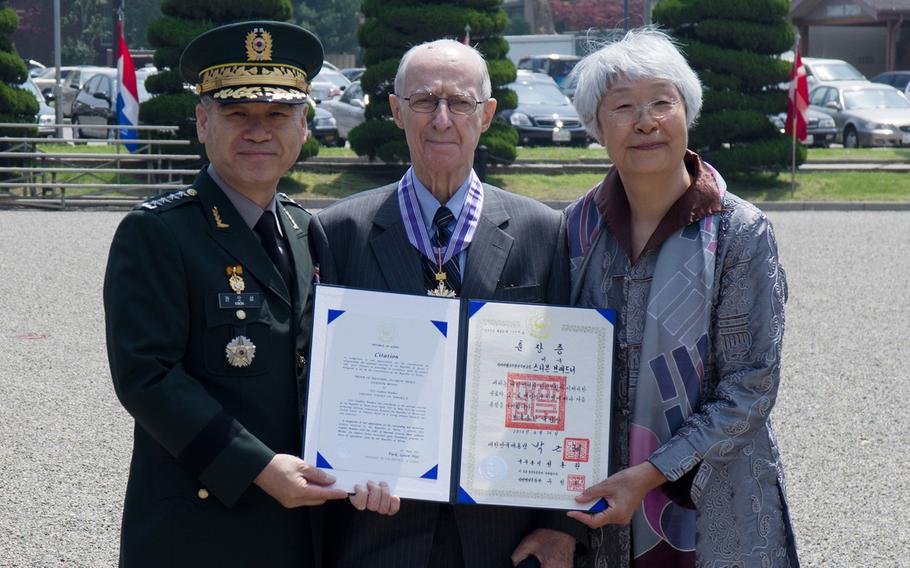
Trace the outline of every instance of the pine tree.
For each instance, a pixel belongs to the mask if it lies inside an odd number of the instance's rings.
[[[16,49],[11,38],[19,23],[18,16],[13,8],[5,7],[6,1],[0,0],[0,122],[7,123],[34,123],[36,114],[38,110],[38,104],[34,96],[29,92],[16,87],[25,81],[28,75],[28,69]],[[18,136],[35,135],[37,131],[31,131],[18,129],[0,129],[0,134],[11,136]]]
[[[371,99],[366,111],[366,122],[351,131],[349,141],[356,153],[389,162],[410,160],[404,133],[390,120],[391,114],[388,97],[394,90],[394,78],[401,57],[410,47],[428,41],[444,38],[464,39],[466,25],[470,26],[470,43],[484,55],[489,68],[492,86],[492,96],[498,100],[497,110],[516,108],[517,94],[504,86],[516,79],[515,65],[507,58],[508,44],[501,35],[508,22],[507,16],[501,8],[502,0],[467,0],[459,2],[407,0],[364,0],[361,7],[366,20],[358,31],[358,40],[364,51],[365,72],[361,78],[361,86]],[[518,137],[513,126],[496,118],[488,131],[481,136],[480,144],[485,145],[493,158],[510,161],[515,159]]]
[[[687,59],[705,86],[704,103],[701,116],[690,133],[690,147],[700,151],[705,159],[725,174],[764,171],[777,173],[788,168],[791,160],[791,139],[781,134],[766,116],[787,110],[787,93],[777,86],[789,80],[791,64],[776,57],[794,46],[795,33],[787,18],[790,0],[665,0],[656,6],[653,15],[655,22],[668,29],[681,43]],[[805,161],[806,151],[800,144],[797,154],[797,163]]]
[[[177,124],[180,128],[176,137],[193,141],[197,140],[194,120],[198,95],[186,88],[179,71],[179,59],[184,49],[196,36],[217,26],[237,21],[256,19],[287,21],[292,17],[291,0],[164,0],[161,5],[162,17],[152,22],[148,30],[148,38],[151,45],[156,47],[155,64],[158,68],[166,70],[148,78],[145,84],[147,90],[155,96],[142,104],[140,108],[140,121],[145,124],[162,125]],[[312,136],[301,151],[301,159],[318,154],[318,143]],[[191,153],[203,152],[203,147],[194,143],[190,148]]]

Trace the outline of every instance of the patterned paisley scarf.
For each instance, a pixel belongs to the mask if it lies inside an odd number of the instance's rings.
[[[699,406],[700,389],[708,356],[709,333],[719,218],[717,214],[707,216],[673,234],[661,245],[650,290],[645,319],[640,359],[640,370],[634,397],[630,428],[630,467],[644,462],[660,447],[670,440],[674,433]],[[632,520],[633,559],[641,559],[663,541],[676,551],[693,551],[695,547],[695,511],[676,504],[659,488],[648,493]],[[595,205],[595,195],[603,185],[598,185],[566,210],[570,253],[573,271],[587,263],[603,224],[603,217]],[[714,168],[703,162],[706,169],[715,179],[722,196],[727,185]]]

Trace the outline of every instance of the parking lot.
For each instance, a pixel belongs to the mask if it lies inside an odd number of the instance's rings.
[[[794,522],[804,567],[910,566],[910,475],[906,474],[910,383],[905,374],[910,353],[907,331],[910,318],[910,212],[774,212],[769,215],[775,224],[790,285],[782,385],[773,420],[783,455]],[[117,562],[120,513],[130,451],[132,422],[114,396],[106,361],[101,291],[107,249],[121,212],[81,212],[0,211],[0,311],[0,338],[6,346],[0,353],[0,566],[114,566]],[[147,299],[164,305],[169,297]]]

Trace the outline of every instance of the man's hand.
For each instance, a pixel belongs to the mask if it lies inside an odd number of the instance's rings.
[[[342,499],[347,497],[347,492],[339,489],[329,489],[323,486],[331,485],[335,481],[334,477],[294,456],[286,454],[276,454],[269,463],[254,480],[255,484],[285,507],[289,508],[320,505],[331,499]]]
[[[368,480],[366,489],[359,485],[354,485],[355,493],[349,497],[351,503],[358,511],[369,510],[384,515],[393,516],[400,510],[400,497],[391,495],[389,485],[383,481],[378,484]]]
[[[537,529],[525,537],[514,551],[511,557],[513,565],[517,565],[530,555],[536,556],[540,562],[542,568],[572,568],[575,545],[575,538],[565,533],[549,529]]]
[[[647,461],[617,473],[589,488],[575,498],[578,503],[590,503],[602,497],[608,501],[608,508],[593,515],[579,511],[570,511],[566,515],[592,528],[598,528],[608,524],[629,524],[635,511],[640,505],[648,492],[668,481],[651,463]]]

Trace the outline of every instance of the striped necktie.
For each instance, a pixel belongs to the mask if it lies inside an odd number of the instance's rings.
[[[450,226],[455,220],[453,213],[446,207],[442,206],[437,210],[433,220],[435,231],[430,240],[434,249],[441,249],[443,255],[451,236]],[[442,266],[442,271],[445,275],[445,283],[448,288],[460,295],[461,277],[458,260],[458,255],[455,255]],[[439,270],[439,257],[431,260],[423,256],[425,281],[429,289],[434,289],[438,286],[436,276]]]

